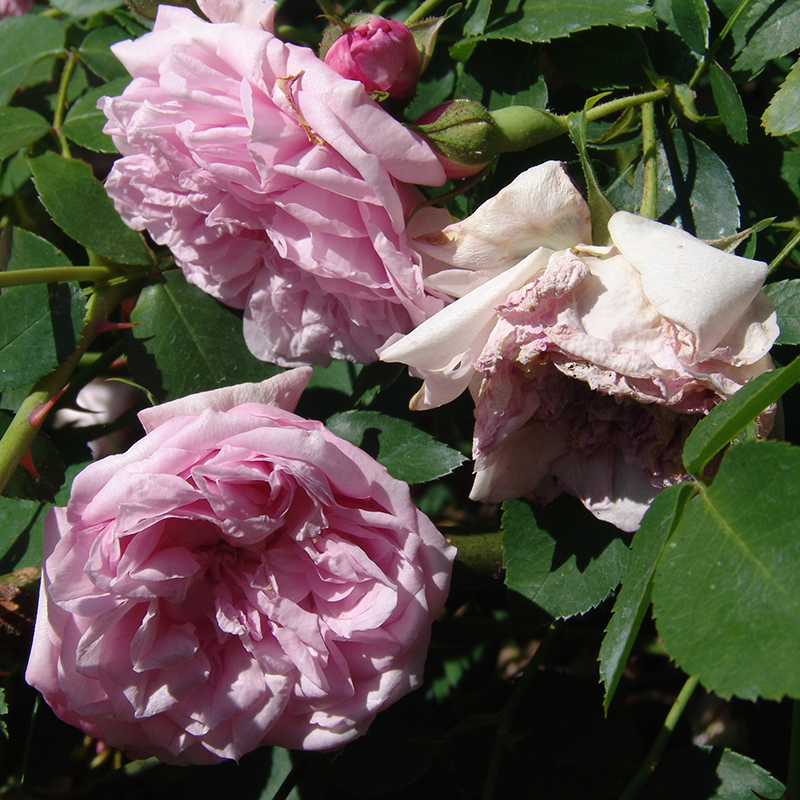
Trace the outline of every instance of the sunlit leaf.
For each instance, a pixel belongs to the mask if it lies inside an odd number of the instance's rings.
[[[19,107],[0,108],[0,160],[6,158],[21,149],[37,141],[50,130],[50,123],[39,114],[31,110]]]
[[[729,449],[712,484],[691,499],[661,558],[653,592],[653,601],[658,630],[671,657],[688,673],[697,676],[706,688],[724,697],[779,699],[784,696],[800,697],[800,546],[800,449],[785,443],[748,441]]]
[[[727,73],[715,63],[711,63],[709,70],[709,76],[715,103],[722,121],[734,141],[739,144],[747,143],[747,120],[745,110],[740,96],[735,84]]]
[[[129,82],[129,78],[120,78],[104,85],[88,91],[71,107],[62,126],[63,132],[73,141],[85,148],[96,152],[117,153],[116,148],[108,135],[104,134],[102,130],[107,121],[105,114],[97,107],[97,102],[101,96],[115,96],[122,93]]]
[[[21,17],[7,17],[0,20],[0,107],[7,104],[19,86],[23,84],[30,69],[45,54],[59,54],[63,48],[65,35],[64,30],[57,20],[50,17],[29,14]]]
[[[764,127],[768,133],[777,136],[790,134],[800,130],[800,59],[793,64],[793,65],[784,82],[773,96],[768,107],[764,113],[762,119]]]
[[[764,287],[765,292],[775,307],[781,332],[775,344],[800,344],[800,279],[790,279],[770,284]]]
[[[46,152],[30,161],[36,187],[43,205],[58,226],[82,245],[115,262],[125,264],[146,264],[150,262],[150,256],[141,236],[123,223],[100,182],[94,177],[90,166],[80,160],[63,158],[52,152]]]

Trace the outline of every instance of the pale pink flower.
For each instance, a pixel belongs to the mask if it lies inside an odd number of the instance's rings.
[[[341,77],[307,48],[284,43],[271,33],[275,4],[266,0],[201,0],[200,5],[212,24],[182,8],[160,5],[153,31],[136,40],[117,43],[112,49],[134,78],[122,96],[99,101],[109,120],[105,128],[122,154],[105,185],[124,221],[170,248],[188,280],[227,304],[244,310],[244,339],[258,358],[286,365],[329,362],[332,357],[367,362],[375,360],[375,350],[391,333],[407,331],[443,306],[443,299],[424,290],[419,257],[406,240],[405,217],[423,198],[410,183],[441,185],[445,175],[430,147],[371,100],[361,84]],[[415,224],[431,229],[431,210],[416,215]]]
[[[32,6],[33,0],[0,0],[0,18],[11,16],[21,16],[29,12]]]
[[[382,360],[406,362],[426,382],[414,402],[421,409],[447,403],[469,386],[477,404],[473,451],[476,476],[471,498],[491,502],[522,495],[546,503],[564,490],[578,497],[593,513],[625,530],[635,530],[653,497],[666,486],[685,478],[680,458],[685,438],[699,418],[753,377],[773,367],[767,353],[778,334],[775,311],[761,289],[767,265],[721,251],[676,228],[621,211],[608,222],[613,246],[593,247],[589,242],[587,209],[557,163],[550,162],[528,171],[471,217],[430,239],[427,252],[454,269],[441,269],[432,279],[459,299],[405,337],[396,337],[380,350]],[[542,215],[534,224],[530,210],[539,207]]]
[[[238,757],[264,744],[319,750],[336,748],[364,733],[377,713],[420,684],[431,627],[446,598],[454,550],[410,500],[408,487],[359,449],[331,434],[320,424],[290,413],[312,372],[306,367],[267,380],[185,398],[139,413],[147,435],[124,454],[94,462],[75,478],[67,508],[52,509],[45,522],[43,583],[27,678],[63,720],[137,758],[152,754],[167,762],[205,764]]]
[[[374,16],[346,31],[332,44],[325,55],[325,62],[344,77],[361,82],[368,93],[384,93],[393,98],[403,99],[411,96],[414,92],[421,73],[421,57],[410,29],[401,22]]]

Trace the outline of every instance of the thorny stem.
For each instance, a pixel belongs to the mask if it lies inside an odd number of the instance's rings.
[[[488,771],[481,800],[492,800],[495,796],[495,788],[499,774],[503,756],[510,734],[514,718],[528,688],[552,643],[563,625],[563,621],[557,620],[551,624],[531,660],[525,668],[501,714],[494,740]]]
[[[643,188],[641,206],[639,212],[641,216],[651,219],[657,219],[657,193],[658,185],[656,137],[655,122],[655,108],[652,102],[643,103],[641,110],[643,150]]]
[[[61,155],[65,158],[71,158],[71,153],[68,141],[62,130],[63,119],[66,107],[68,86],[77,62],[77,58],[72,52],[68,52],[66,58],[65,64],[61,76],[56,102],[53,125],[53,130],[59,142],[61,150]]]
[[[25,454],[29,450],[45,417],[37,415],[31,422],[30,415],[54,399],[67,384],[80,359],[94,339],[98,322],[106,317],[130,289],[123,284],[93,293],[89,299],[83,333],[75,351],[51,373],[38,380],[16,414],[0,441],[0,492],[2,492]]]
[[[414,12],[413,11],[405,21],[405,24],[408,25],[421,19],[432,12],[443,0],[425,0]]]
[[[93,266],[80,266],[76,267],[57,267],[33,269],[23,269],[0,272],[0,289],[18,286],[45,283],[55,283],[69,281],[84,281],[101,282],[121,275],[118,271],[107,267]]]
[[[690,676],[687,680],[673,704],[650,750],[631,781],[618,800],[632,800],[636,797],[655,769],[680,718],[699,681],[698,677]]]

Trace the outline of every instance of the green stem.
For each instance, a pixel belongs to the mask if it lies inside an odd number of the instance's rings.
[[[666,98],[670,95],[666,89],[658,89],[649,92],[623,97],[597,105],[585,112],[587,122],[595,121],[611,114],[615,114],[631,107],[641,106],[647,103],[653,103]]]
[[[107,267],[99,267],[80,266],[76,267],[57,267],[34,269],[23,269],[0,272],[0,289],[18,286],[45,283],[55,283],[69,281],[85,281],[100,282],[120,276],[119,272]]]
[[[717,51],[729,33],[733,26],[741,15],[754,0],[743,0],[734,12],[728,19],[725,25],[717,38],[701,59],[696,70],[688,84],[689,88],[693,88],[699,80],[708,64],[713,63]]]
[[[493,800],[505,748],[509,739],[514,718],[528,688],[552,643],[563,625],[562,621],[556,620],[549,627],[544,637],[531,660],[525,668],[502,712],[495,736],[486,779],[481,800]]]
[[[449,542],[457,548],[456,561],[471,572],[497,577],[502,565],[503,557],[502,532],[463,534],[452,533],[446,528],[439,529]]]
[[[286,800],[296,786],[298,780],[305,767],[306,762],[303,760],[293,766],[291,770],[283,781],[271,800]]]
[[[641,206],[639,212],[641,216],[651,219],[657,219],[657,197],[658,183],[656,134],[655,117],[655,108],[653,102],[646,102],[641,109],[642,124],[643,158],[644,165],[643,174],[643,186]]]
[[[406,26],[421,19],[432,12],[443,0],[425,0],[414,12],[413,11],[405,21]]]
[[[788,800],[800,800],[800,700],[793,700],[793,706],[791,734],[786,796]]]
[[[56,102],[53,125],[53,129],[58,139],[61,149],[61,155],[65,158],[71,158],[71,153],[68,141],[62,130],[62,126],[67,102],[67,92],[69,83],[77,62],[77,58],[72,52],[68,52],[63,70],[61,76]]]
[[[82,355],[86,352],[94,338],[97,325],[99,321],[106,318],[109,313],[129,290],[129,286],[123,285],[95,292],[89,297],[84,329],[75,351],[52,372],[35,383],[28,397],[24,400],[11,423],[0,441],[0,492],[2,492],[24,455],[29,450],[45,417],[37,417],[31,422],[31,415],[56,397],[67,384]]]
[[[797,246],[800,241],[800,230],[798,230],[775,258],[769,265],[768,270],[768,275],[773,273],[782,263]]]
[[[680,718],[699,681],[698,677],[690,676],[684,685],[669,712],[662,727],[644,761],[621,796],[618,800],[631,800],[636,797],[655,769]]]
[[[331,17],[338,17],[336,10],[330,0],[317,0],[317,4],[320,8],[323,14],[323,15]]]

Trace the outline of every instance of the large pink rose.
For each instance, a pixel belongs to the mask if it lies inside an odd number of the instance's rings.
[[[169,246],[188,280],[227,304],[245,310],[244,335],[250,349],[257,357],[285,365],[329,362],[332,357],[368,362],[376,359],[375,350],[391,333],[406,331],[443,307],[441,297],[425,291],[418,254],[408,246],[404,218],[423,198],[411,184],[441,185],[445,175],[430,147],[370,100],[362,83],[341,77],[307,48],[284,43],[271,33],[275,3],[267,0],[205,0],[199,3],[213,25],[182,8],[160,5],[153,32],[111,48],[135,79],[120,97],[100,99],[109,121],[105,128],[122,154],[105,185],[123,219],[136,230],[147,229],[157,242]],[[426,211],[414,221],[423,227],[433,212]]]
[[[476,476],[471,498],[491,502],[522,496],[547,503],[564,490],[578,497],[595,515],[629,531],[636,529],[651,500],[662,489],[685,478],[681,458],[683,444],[697,420],[749,380],[772,367],[768,352],[778,334],[775,311],[761,288],[767,272],[766,264],[726,253],[678,229],[625,212],[613,214],[608,226],[612,246],[591,246],[588,208],[558,162],[548,162],[523,174],[469,218],[427,238],[426,250],[433,259],[432,283],[460,298],[406,336],[393,338],[380,352],[383,360],[404,362],[426,381],[412,405],[426,409],[447,403],[469,386],[476,403],[473,449]],[[768,433],[771,419],[763,418],[761,433]]]
[[[50,512],[45,525],[43,584],[27,678],[63,720],[137,757],[150,754],[172,763],[208,763],[237,758],[263,744],[310,749],[333,749],[363,734],[376,714],[420,683],[432,623],[445,601],[454,550],[410,500],[408,488],[362,451],[291,412],[311,370],[300,368],[264,382],[193,396],[140,413],[148,434],[126,453],[90,464],[75,480],[68,505]]]

